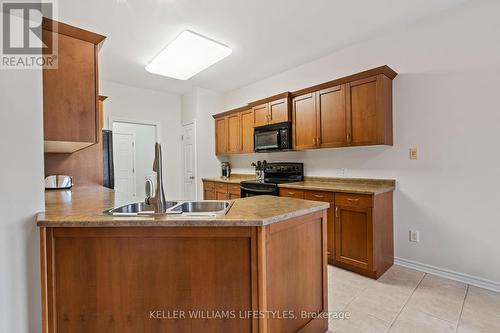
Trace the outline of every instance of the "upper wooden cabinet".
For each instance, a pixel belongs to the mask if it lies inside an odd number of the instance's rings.
[[[216,153],[217,155],[222,154],[226,154],[228,151],[228,128],[227,124],[228,122],[227,117],[221,117],[215,119],[215,123],[216,145]]]
[[[237,153],[241,151],[241,113],[236,113],[231,115],[227,116],[228,138],[228,153]]]
[[[246,107],[230,111],[214,116],[216,119],[238,113],[239,117],[239,128],[235,115],[230,132],[229,147],[224,150],[217,148],[217,153],[237,153],[253,151],[253,127],[257,127],[287,121],[292,121],[293,149],[298,150],[375,145],[393,145],[392,98],[392,81],[397,73],[387,66],[382,66],[373,69],[296,91],[291,93],[287,92],[250,103]]]
[[[393,145],[392,114],[392,79],[383,74],[378,74],[349,82],[328,87],[325,83],[315,91],[308,89],[302,94],[292,98],[292,107],[295,150],[354,146],[381,145]]]
[[[233,110],[222,115],[215,116],[216,149],[216,155],[226,154],[249,153],[254,151],[253,135],[254,123],[254,113],[252,109],[237,109],[241,111],[238,111]]]
[[[310,149],[316,147],[317,130],[315,93],[310,93],[294,98],[292,101],[293,109],[292,113],[293,135],[293,146],[297,149]]]
[[[254,114],[253,110],[248,110],[240,112],[241,120],[241,153],[249,153],[254,152]]]
[[[57,39],[58,51],[58,65],[57,69],[43,68],[43,95],[45,152],[59,152],[64,153],[73,152],[98,142],[98,70],[97,66],[98,46],[106,37],[100,35],[48,19],[43,18],[42,31],[43,40],[48,43],[52,40]]]
[[[380,74],[378,75],[351,82],[347,84],[347,94],[346,103],[348,119],[348,144],[356,146],[363,145],[393,145],[392,116],[392,80],[384,75]]]
[[[273,124],[279,123],[291,120],[290,93],[285,93],[277,95],[258,101],[248,104],[251,106],[254,113],[254,126],[256,127]]]

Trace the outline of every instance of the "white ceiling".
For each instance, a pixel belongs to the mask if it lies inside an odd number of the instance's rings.
[[[320,57],[353,43],[375,36],[380,33],[450,8],[465,1],[461,0],[256,0],[58,0],[58,19],[63,22],[106,35],[107,39],[100,53],[100,66],[101,78],[130,85],[178,93],[185,93],[195,86],[221,91],[232,90]],[[144,67],[156,54],[185,29],[189,29],[228,45],[234,52],[227,58],[186,81],[181,81],[158,76],[147,72]]]

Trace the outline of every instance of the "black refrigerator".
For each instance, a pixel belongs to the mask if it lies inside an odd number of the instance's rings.
[[[113,152],[113,138],[111,130],[102,130],[103,155],[103,186],[114,190],[114,175]]]

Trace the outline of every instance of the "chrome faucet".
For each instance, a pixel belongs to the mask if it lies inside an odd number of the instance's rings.
[[[153,163],[153,171],[156,172],[156,189],[154,197],[148,197],[144,200],[146,204],[154,206],[155,210],[155,213],[163,213],[167,210],[166,203],[165,194],[163,186],[163,179],[162,172],[163,174],[162,163],[162,157],[161,144],[156,142],[155,147],[155,159]]]

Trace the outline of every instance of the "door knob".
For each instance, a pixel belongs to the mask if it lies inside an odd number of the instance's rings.
[[[190,176],[189,178],[190,180],[194,180],[196,178],[194,176]]]

